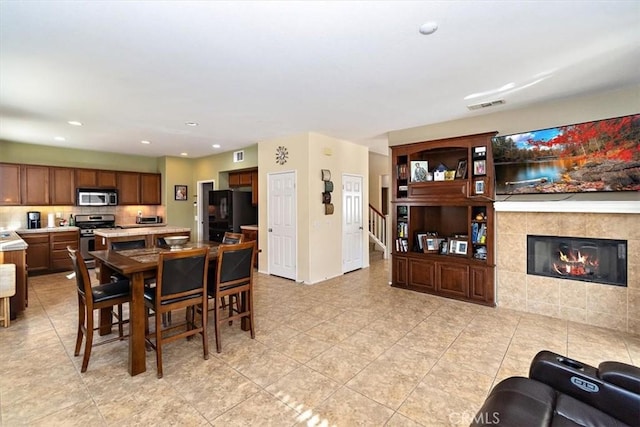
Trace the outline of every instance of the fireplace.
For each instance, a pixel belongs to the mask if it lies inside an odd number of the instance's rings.
[[[555,236],[527,235],[527,274],[613,285],[627,287],[627,241],[606,239]]]

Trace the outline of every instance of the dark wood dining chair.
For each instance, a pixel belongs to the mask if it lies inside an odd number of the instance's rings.
[[[208,299],[207,294],[207,278],[209,254],[209,247],[159,253],[156,287],[144,289],[145,304],[147,308],[146,327],[146,343],[156,351],[157,371],[157,377],[161,379],[163,375],[162,360],[162,348],[164,344],[201,333],[204,353],[204,359],[208,359],[207,316],[202,314],[200,324],[196,324],[196,309],[202,306],[206,312]],[[185,322],[170,324],[164,327],[161,321],[161,315],[177,309],[186,309]],[[155,329],[154,333],[149,333],[149,325],[150,309],[155,313]]]
[[[243,243],[244,239],[244,235],[241,233],[225,232],[221,244],[234,244]],[[216,263],[212,263],[209,273],[210,281],[215,280],[216,272],[215,267]],[[234,298],[236,298],[236,304],[237,302],[237,295],[229,295],[229,305],[230,307],[233,303]],[[227,299],[222,297],[221,301],[221,305],[225,310],[227,306]]]
[[[248,320],[251,339],[255,338],[255,328],[253,304],[253,266],[256,250],[255,241],[229,245],[219,245],[218,250],[218,256],[216,262],[216,279],[208,290],[209,296],[214,299],[213,305],[216,342],[216,349],[219,354],[221,350],[220,324],[238,319]],[[234,295],[241,297],[233,309],[233,304],[229,304],[229,315],[223,318],[221,314],[223,310],[219,302],[223,297]]]
[[[84,374],[87,369],[92,347],[119,340],[125,339],[128,335],[124,335],[123,325],[129,321],[123,319],[123,304],[130,302],[131,296],[129,279],[96,286],[92,286],[86,265],[80,251],[67,247],[74,269],[77,288],[79,311],[77,336],[74,355],[78,357],[82,345],[83,337],[85,337],[85,346],[81,370]],[[118,336],[93,344],[93,332],[99,328],[94,327],[94,318],[93,311],[111,307],[112,322],[111,326],[118,325]],[[117,314],[112,310],[117,305]]]

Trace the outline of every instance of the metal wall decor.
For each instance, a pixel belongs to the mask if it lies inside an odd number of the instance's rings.
[[[322,193],[322,197],[323,203],[325,207],[325,215],[329,215],[333,214],[334,210],[334,206],[331,202],[331,193],[334,187],[332,182],[330,181],[331,177],[331,172],[327,169],[321,169],[321,177],[324,183],[324,192]]]
[[[276,159],[276,163],[282,165],[286,163],[288,158],[288,151],[286,147],[282,146],[278,146],[276,150],[276,156],[275,154]]]

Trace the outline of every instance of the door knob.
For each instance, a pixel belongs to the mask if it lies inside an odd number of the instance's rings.
[[[272,232],[272,228],[268,228],[268,232]]]

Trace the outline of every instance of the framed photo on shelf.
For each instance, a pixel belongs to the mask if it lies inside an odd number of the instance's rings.
[[[446,255],[447,253],[448,255],[449,242],[445,239],[443,239],[440,243],[440,254]]]
[[[462,159],[458,161],[458,165],[456,170],[455,177],[457,179],[463,179],[466,177],[467,169],[467,159]]]
[[[427,233],[421,232],[419,233],[417,233],[417,242],[419,250],[422,251],[424,250],[424,243],[427,236]]]
[[[455,253],[457,254],[466,255],[467,253],[468,247],[468,243],[467,241],[463,241],[459,240],[461,241],[456,241],[456,248]]]
[[[410,169],[411,174],[410,179],[411,182],[426,182],[428,174],[428,162],[424,160],[419,161],[410,161],[411,166]]]
[[[481,176],[486,175],[486,160],[484,159],[480,159],[478,160],[474,160],[473,165],[473,174],[476,176]]]
[[[188,192],[187,194],[188,189],[187,185],[175,185],[174,188],[175,200],[180,201],[186,201]]]
[[[458,253],[456,251],[458,241],[454,239],[451,239],[449,242],[449,246],[448,253],[450,254],[454,254]]]
[[[439,250],[439,241],[441,240],[435,237],[427,237],[426,240],[426,244],[425,246],[427,251],[433,252]]]
[[[481,195],[485,193],[485,184],[484,179],[479,179],[474,181],[474,194],[477,195]]]

